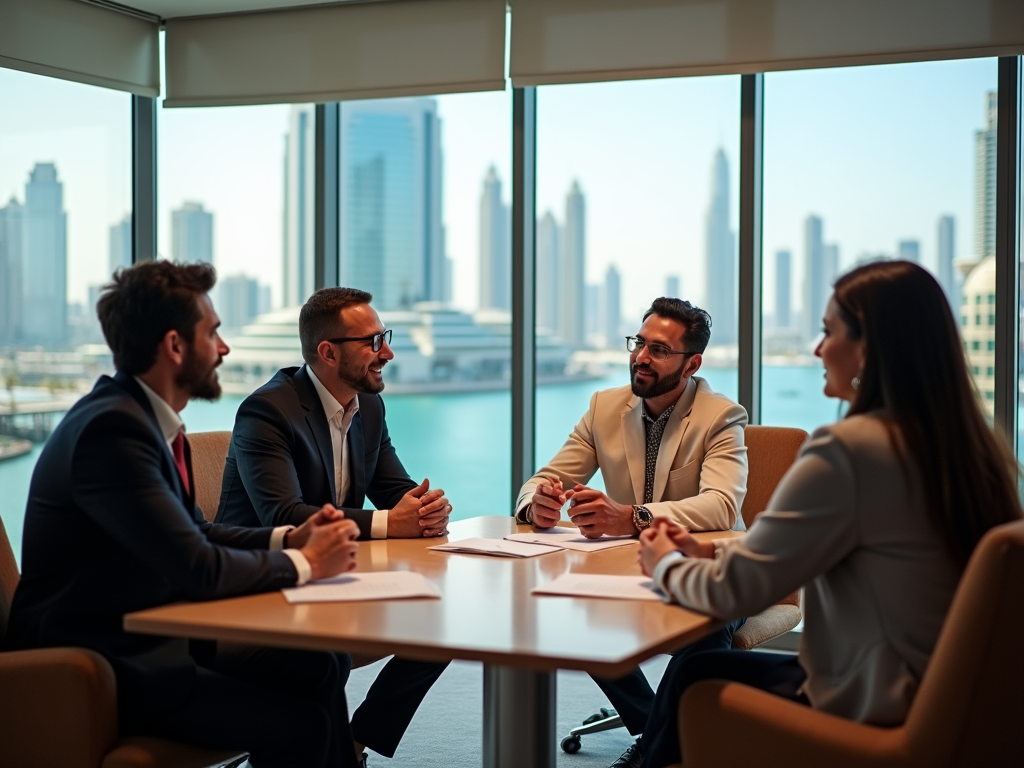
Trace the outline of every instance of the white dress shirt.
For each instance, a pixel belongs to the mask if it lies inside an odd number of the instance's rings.
[[[155,414],[173,461],[173,452],[172,445],[178,434],[185,432],[185,426],[178,413],[140,378],[134,377],[148,399]],[[310,580],[312,573],[311,567],[306,557],[298,549],[283,549],[284,553],[292,560],[298,573],[297,585],[301,585]],[[282,526],[273,528],[268,549],[272,551],[282,550],[285,534],[296,526]]]
[[[352,421],[359,409],[358,396],[354,397],[348,409],[345,409],[320,381],[311,368],[307,364],[306,369],[320,398],[329,424],[333,450],[336,494],[335,505],[341,507],[351,485],[350,454],[348,435]],[[371,538],[380,539],[387,538],[387,524],[388,514],[387,510],[374,510],[371,520]]]

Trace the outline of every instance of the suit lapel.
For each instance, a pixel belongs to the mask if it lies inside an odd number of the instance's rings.
[[[360,395],[359,399],[360,409],[356,413],[350,425],[348,436],[348,449],[350,484],[348,497],[352,500],[351,506],[362,508],[365,498],[366,489],[365,480],[365,471],[366,467],[364,425],[362,416],[363,412],[364,400]]]
[[[691,377],[686,387],[680,396],[668,420],[659,448],[656,465],[652,499],[656,502],[662,500],[673,461],[689,423],[689,417],[695,396],[697,386],[695,378]]]
[[[621,418],[621,431],[623,438],[623,445],[630,477],[633,487],[636,503],[643,503],[644,497],[646,450],[645,433],[642,418],[641,399],[633,395],[629,400]]]
[[[305,418],[318,450],[324,470],[328,478],[332,502],[336,502],[337,496],[335,469],[335,461],[330,429],[323,407],[314,385],[307,372],[304,365],[295,374],[293,378],[300,404],[306,413]]]

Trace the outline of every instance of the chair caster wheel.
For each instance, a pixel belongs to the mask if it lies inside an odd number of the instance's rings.
[[[561,740],[560,744],[563,751],[568,754],[574,754],[580,751],[581,747],[581,739],[577,736],[567,736]]]

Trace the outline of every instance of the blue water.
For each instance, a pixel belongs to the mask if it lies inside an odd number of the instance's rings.
[[[453,520],[488,514],[510,514],[511,505],[511,399],[508,391],[463,394],[385,396],[388,426],[398,454],[414,479],[430,478],[432,487],[443,487],[453,506]],[[764,367],[762,387],[762,423],[810,429],[837,420],[837,403],[821,395],[822,372],[820,367]],[[539,468],[557,451],[587,408],[593,391],[627,383],[625,367],[619,374],[603,380],[539,387],[537,395],[536,460]],[[23,518],[32,470],[43,446],[37,445],[25,456],[0,462],[0,516],[19,560]],[[181,414],[190,432],[231,429],[241,396],[226,396],[216,403],[192,402]],[[712,369],[702,371],[714,389],[736,398],[736,370]],[[593,484],[603,487],[599,477]]]

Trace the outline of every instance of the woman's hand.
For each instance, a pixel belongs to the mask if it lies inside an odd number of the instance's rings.
[[[644,574],[652,577],[656,566],[667,553],[678,551],[689,557],[714,558],[714,545],[710,542],[700,543],[691,535],[686,527],[665,519],[656,519],[651,526],[640,535],[640,547],[638,553],[638,561]]]

